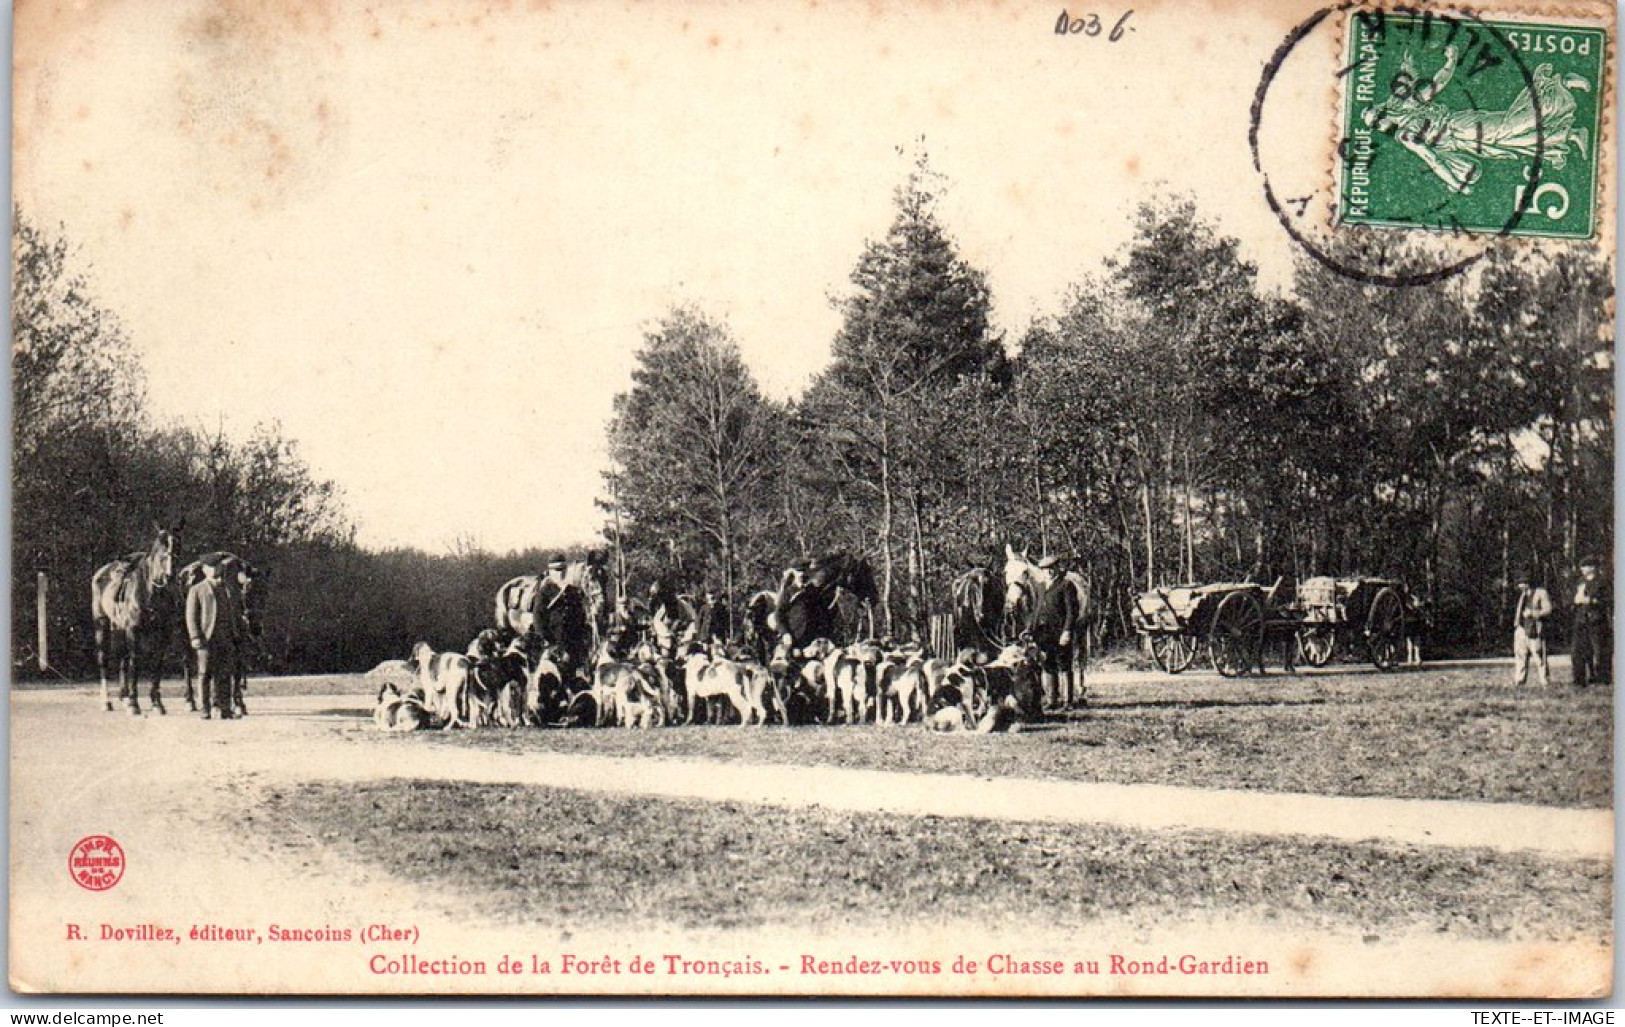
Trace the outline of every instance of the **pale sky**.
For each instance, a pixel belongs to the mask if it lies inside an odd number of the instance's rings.
[[[25,0],[16,12],[15,189],[24,214],[75,242],[101,301],[118,312],[145,361],[155,414],[245,436],[257,421],[278,419],[318,474],[339,482],[366,545],[413,544],[437,553],[462,536],[495,550],[589,540],[598,531],[604,427],[646,327],[684,300],[726,321],[769,393],[791,396],[826,362],[838,319],[831,306],[867,241],[883,236],[919,137],[950,188],[939,214],[966,258],[989,274],[997,324],[1015,338],[1032,316],[1058,312],[1068,286],[1127,240],[1134,207],[1156,188],[1190,193],[1279,283],[1292,247],[1267,210],[1246,138],[1261,67],[1288,30],[1316,4],[1139,3],[1121,40],[1054,34],[1061,4],[1045,3],[555,3]],[[1305,154],[1283,161],[1282,176],[1329,181],[1323,150],[1335,133],[1334,43],[1328,36],[1284,74],[1276,91],[1308,112],[1271,129]]]

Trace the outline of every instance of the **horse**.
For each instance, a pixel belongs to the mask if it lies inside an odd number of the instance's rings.
[[[1012,636],[1005,630],[1003,593],[993,585],[993,575],[989,569],[978,566],[962,574],[953,581],[951,587],[953,618],[953,651],[957,653],[966,649],[972,649],[991,656]]]
[[[530,635],[534,626],[536,593],[546,578],[545,574],[518,575],[504,583],[495,594],[494,622],[497,629],[510,635]],[[593,647],[601,642],[609,612],[606,608],[607,586],[607,573],[586,562],[576,561],[566,564],[564,581],[581,589],[586,602],[590,623],[594,628]]]
[[[1039,597],[1047,586],[1045,575],[1024,553],[1018,554],[1007,544],[1003,579],[1006,585],[1003,608],[1004,622],[1007,628],[1019,627],[1019,631],[1006,631],[1011,635],[1030,633],[1036,616]],[[1071,636],[1072,662],[1068,672],[1081,689],[1083,664],[1086,656],[1087,629],[1091,615],[1089,584],[1077,571],[1067,570],[1062,580],[1073,590],[1077,612],[1075,620],[1067,629]]]
[[[525,636],[531,634],[534,623],[534,606],[535,594],[543,575],[521,575],[504,583],[496,592],[494,621],[497,629],[515,636]]]
[[[845,553],[836,553],[813,559],[808,572],[809,585],[822,589],[840,589],[850,594],[872,612],[872,608],[880,599],[872,567],[866,559]]]
[[[535,640],[542,644],[530,647],[532,653],[539,653],[545,644],[562,648],[569,664],[566,672],[583,671],[589,655],[601,647],[608,630],[603,608],[607,594],[602,568],[593,571],[589,564],[577,561],[566,566],[563,582],[570,588],[563,594],[547,589],[548,579],[542,575],[523,575],[510,579],[498,589],[495,599],[494,620],[498,631]],[[587,586],[579,585],[575,581],[586,581]],[[579,599],[565,598],[572,594]]]
[[[184,598],[192,587],[203,579],[205,564],[219,568],[221,585],[234,596],[239,613],[235,643],[236,656],[232,673],[231,704],[239,717],[248,715],[244,699],[247,663],[245,650],[250,642],[263,651],[263,624],[264,600],[269,574],[230,552],[210,552],[202,555],[181,569],[176,576],[179,596]],[[196,657],[183,637],[183,670],[185,677],[185,698],[190,710],[197,711],[194,684],[196,676]]]
[[[571,561],[566,565],[564,581],[581,589],[586,601],[586,611],[591,633],[591,650],[596,651],[606,636],[613,607],[609,572],[601,553],[593,552],[583,561]]]
[[[120,679],[120,699],[127,702],[132,715],[140,715],[139,682],[142,671],[150,667],[153,681],[150,696],[155,711],[164,714],[160,692],[165,653],[180,610],[173,582],[175,540],[185,521],[171,529],[155,525],[155,538],[147,550],[105,564],[93,574],[91,584],[91,613],[95,628],[95,643],[105,711],[114,710],[108,691],[108,663],[116,661]]]
[[[844,553],[835,553],[813,560],[798,588],[792,572],[787,571],[781,583],[776,612],[780,632],[791,635],[794,647],[801,649],[821,637],[843,645],[859,636],[859,621],[867,614],[866,638],[874,635],[874,607],[880,598],[872,569],[867,560]]]

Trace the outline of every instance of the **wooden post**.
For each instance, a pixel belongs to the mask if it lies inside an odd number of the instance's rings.
[[[37,571],[37,634],[38,638],[37,657],[39,670],[44,671],[49,670],[48,631],[48,602],[49,580],[45,571]]]

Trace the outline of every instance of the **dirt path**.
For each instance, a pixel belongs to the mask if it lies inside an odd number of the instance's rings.
[[[15,986],[140,991],[200,990],[463,991],[806,991],[809,984],[744,979],[435,979],[372,973],[370,959],[376,952],[497,957],[506,952],[627,950],[628,939],[594,935],[590,924],[567,932],[475,922],[447,896],[421,895],[383,868],[356,867],[329,855],[322,839],[290,837],[280,846],[233,830],[240,815],[253,816],[259,791],[315,779],[430,778],[537,784],[597,791],[874,811],[1202,829],[1525,850],[1560,858],[1611,855],[1612,813],[1478,804],[1269,795],[1157,787],[1021,781],[699,761],[489,753],[377,736],[354,697],[267,698],[247,723],[202,723],[188,714],[137,719],[88,708],[77,693],[12,694],[12,978]],[[1556,948],[1531,956],[1529,948],[1417,938],[1383,942],[1383,961],[1358,937],[1303,939],[1266,924],[1193,924],[1134,934],[1146,951],[1184,951],[1202,941],[1226,952],[1261,952],[1303,963],[1261,991],[1247,980],[1117,978],[1083,990],[1127,994],[1418,994],[1404,971],[1421,960],[1461,957],[1519,969],[1509,993],[1525,993],[1532,964],[1553,993],[1595,987],[1606,953]],[[374,922],[418,927],[421,946],[366,947],[359,938],[328,945],[212,945],[69,941],[70,924],[94,935],[102,925],[257,925],[262,932],[272,922],[306,928],[343,927],[357,935]],[[803,950],[851,954],[852,938],[719,933],[660,940],[685,952],[779,954],[790,962]],[[86,892],[69,881],[62,865],[74,841],[93,832],[117,837],[130,858],[126,879],[110,892]],[[868,944],[944,952],[980,934],[976,924],[957,934],[899,928],[892,939],[863,939]],[[957,990],[1076,994],[1080,982],[955,981]],[[930,993],[943,983],[894,980],[836,982],[840,994]],[[1121,951],[1126,927],[1106,925],[1069,943],[1074,951]],[[1001,938],[1001,943],[1058,944],[1040,930],[1030,938]],[[997,744],[987,738],[953,738],[943,744]],[[1441,994],[1437,980],[1420,993]]]
[[[1613,812],[1509,804],[1328,796],[1231,790],[904,773],[823,766],[729,763],[710,760],[538,753],[519,755],[423,744],[419,739],[372,738],[370,721],[335,714],[364,712],[351,696],[264,699],[261,714],[244,724],[202,726],[217,743],[234,737],[233,744],[214,747],[236,773],[251,772],[289,780],[371,780],[401,777],[552,786],[598,792],[794,806],[819,806],[846,811],[1109,825],[1149,830],[1186,829],[1419,845],[1523,851],[1561,858],[1610,858],[1613,851]],[[944,736],[943,745],[997,745],[999,739],[970,735]],[[307,728],[294,754],[276,739],[297,723]],[[191,726],[191,717],[157,720],[155,729]],[[271,725],[271,737],[249,738],[265,724]]]

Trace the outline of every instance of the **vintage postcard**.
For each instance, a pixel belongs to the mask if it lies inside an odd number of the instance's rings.
[[[1065,2],[476,0],[18,0],[14,36],[9,980],[17,994],[1596,998],[1614,991],[1613,624],[1616,20],[1613,6],[1572,0],[1413,5],[1322,0]]]

